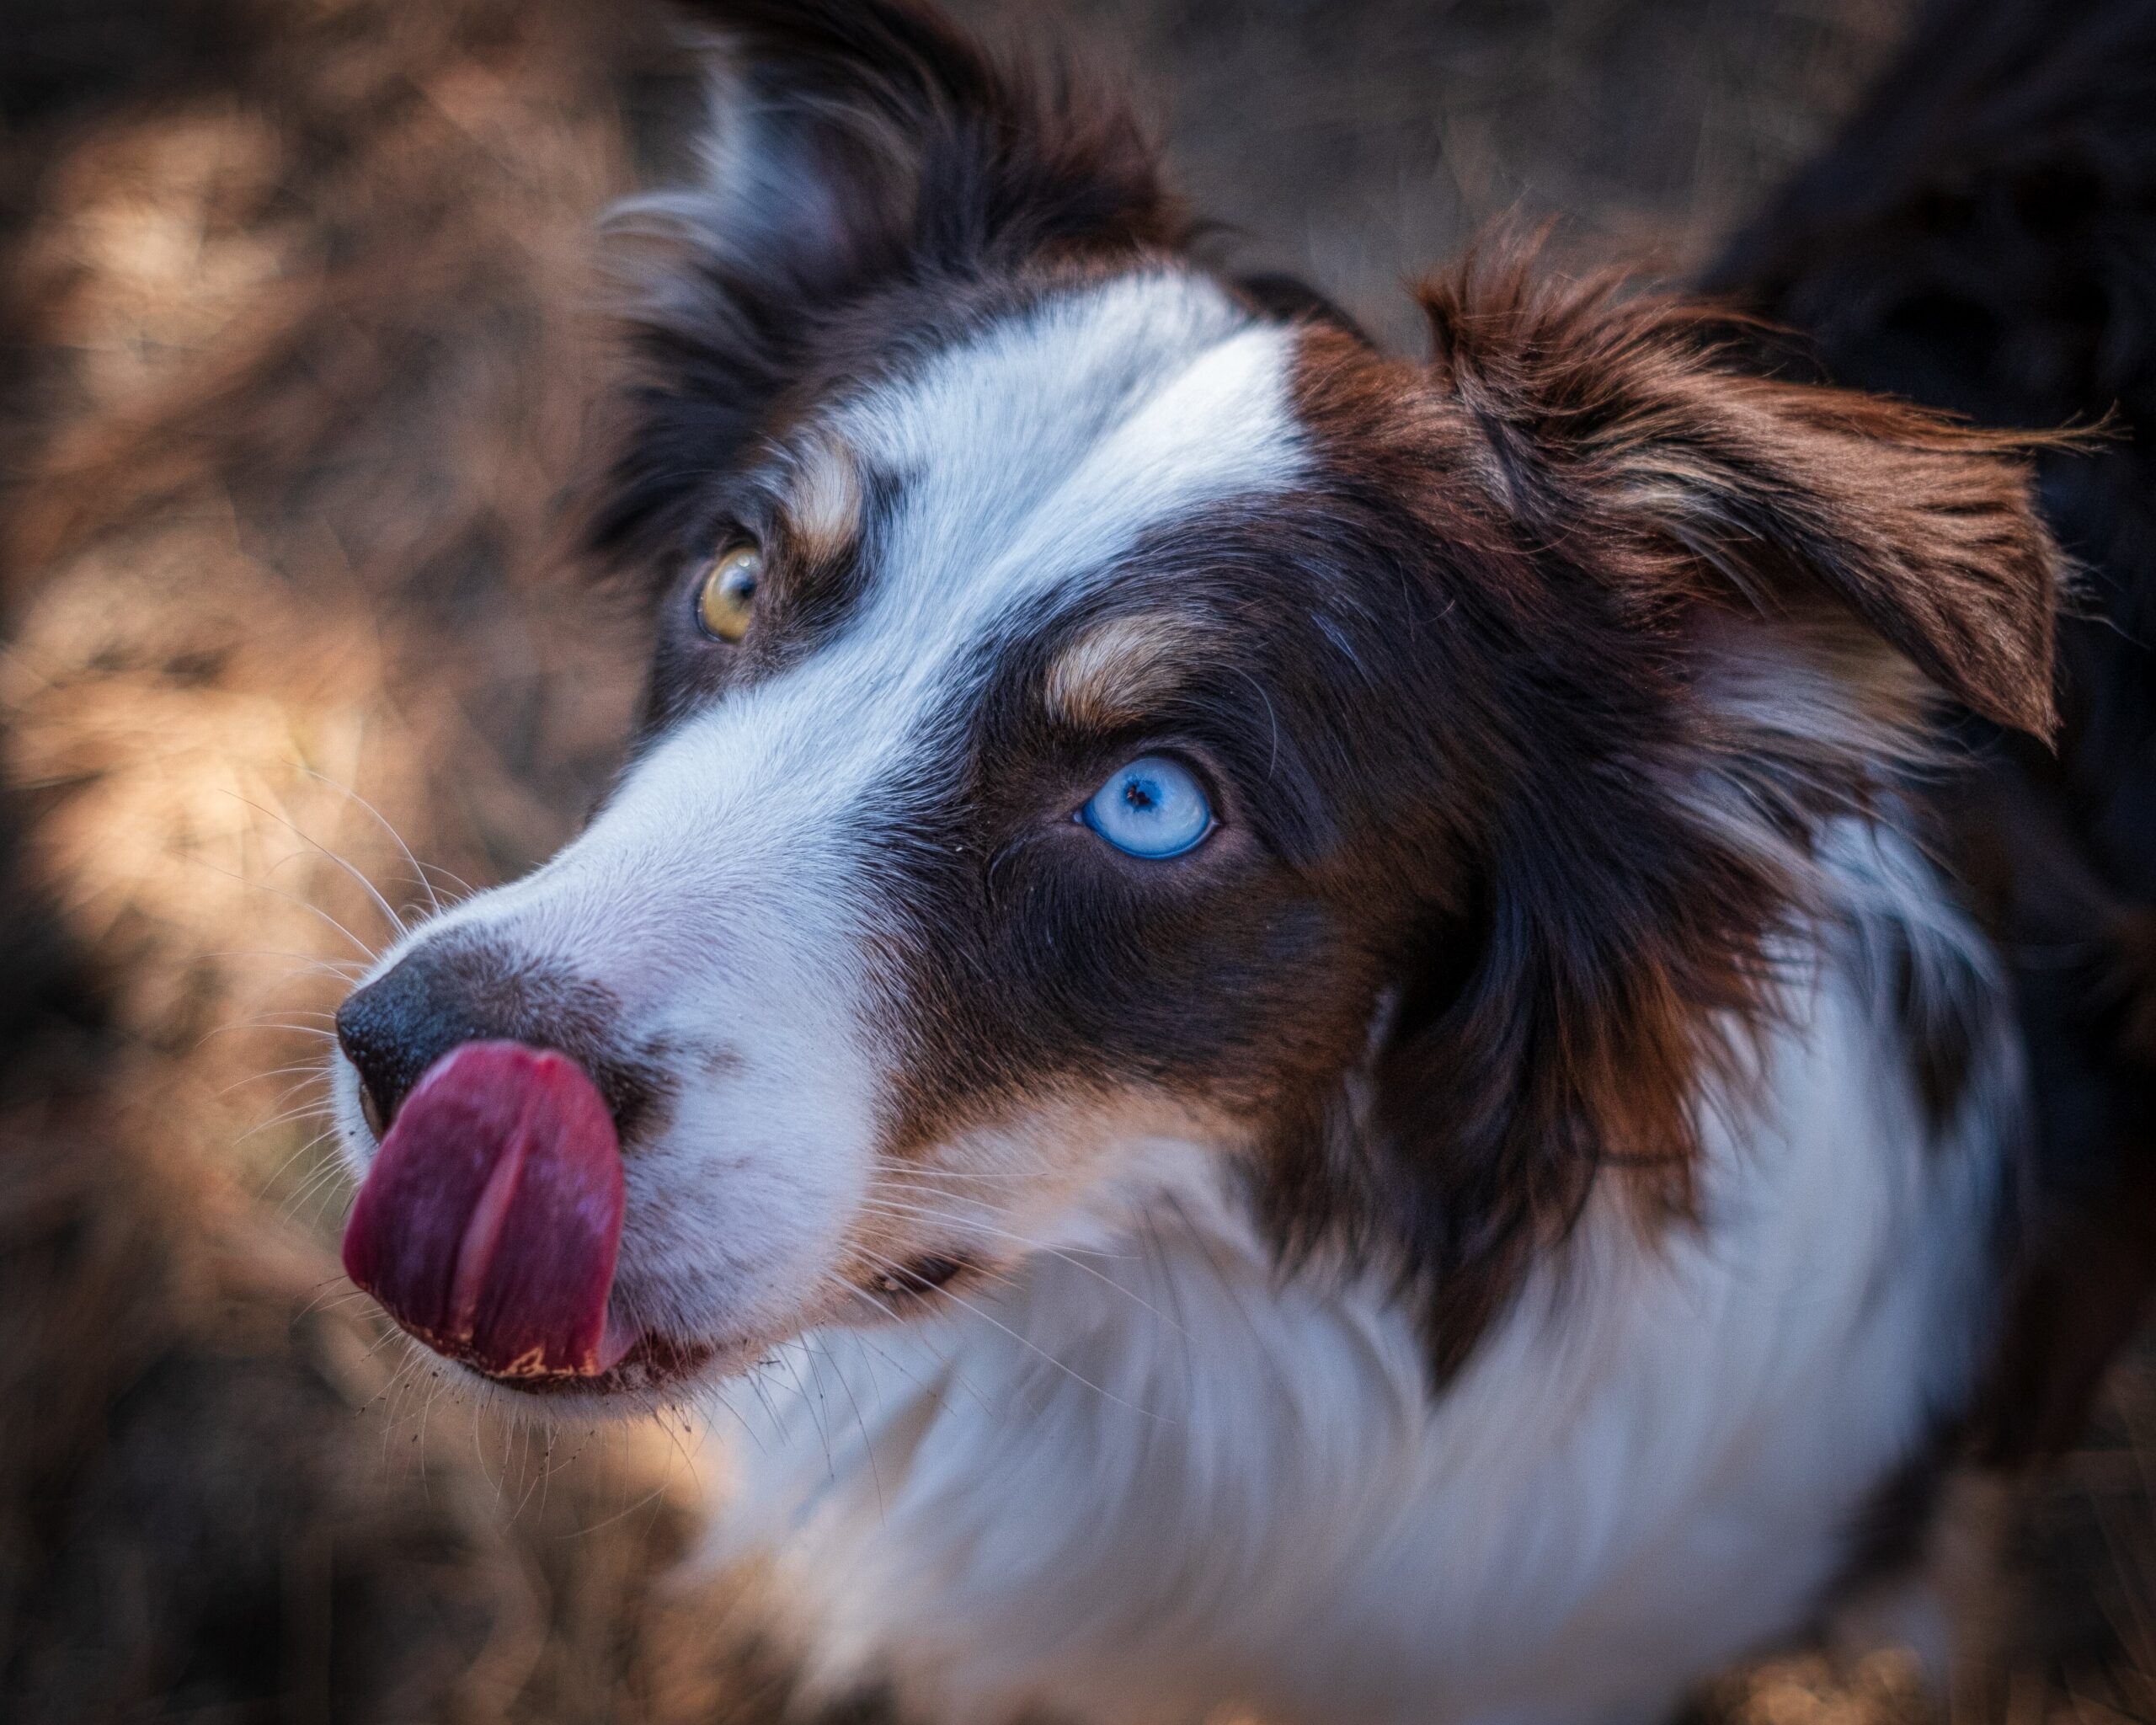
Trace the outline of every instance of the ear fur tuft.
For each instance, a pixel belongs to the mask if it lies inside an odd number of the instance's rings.
[[[1747,373],[1736,364],[1745,321],[1714,307],[1673,295],[1623,297],[1617,277],[1564,284],[1534,269],[1532,248],[1515,248],[1425,286],[1421,296],[1434,338],[1433,375],[1475,414],[1489,440],[1492,481],[1531,530],[1561,540],[1581,566],[1602,571],[1645,604],[1719,597],[1783,615],[1828,601],[1854,616],[1968,708],[2002,724],[2048,739],[2054,730],[2053,621],[2064,583],[2063,559],[2036,509],[2028,453],[2062,438],[1995,433],[1883,398]]]

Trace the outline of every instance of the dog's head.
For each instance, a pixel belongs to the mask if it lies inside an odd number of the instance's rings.
[[[1327,1242],[1380,1257],[1420,1295],[1439,1370],[1456,1362],[1526,1263],[1615,1162],[1654,1206],[1682,1207],[1700,1073],[1764,996],[1766,948],[1802,896],[1811,828],[1877,791],[1937,689],[2007,724],[2047,729],[2055,563],[2019,468],[1978,435],[1900,407],[1745,373],[1710,314],[1681,302],[1545,284],[1516,257],[1427,290],[1435,360],[1388,359],[1314,298],[1206,267],[1123,110],[1000,71],[969,40],[900,0],[744,0],[707,8],[731,39],[706,183],[643,207],[670,232],[627,446],[599,529],[604,551],[648,579],[658,638],[647,711],[628,767],[584,833],[535,875],[465,902],[403,941],[340,1014],[346,1138],[362,1171],[424,1074],[440,1092],[366,1224],[374,1276],[440,1284],[405,1320],[488,1373],[536,1386],[634,1389],[739,1367],[806,1326],[905,1318],[1035,1250],[1086,1243],[1147,1192],[1193,1181],[1240,1189],[1289,1255]],[[517,1344],[472,1339],[472,1299],[525,1311]],[[490,1130],[505,1145],[446,1175],[429,1162]],[[563,1311],[574,1348],[524,1348]]]

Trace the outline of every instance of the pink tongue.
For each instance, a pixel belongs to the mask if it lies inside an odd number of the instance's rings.
[[[598,1375],[617,1363],[636,1338],[627,1325],[609,1326],[608,1310],[622,1225],[625,1188],[616,1135],[607,1107],[580,1067],[565,1056],[509,1042],[463,1044],[432,1065],[406,1098],[353,1205],[342,1245],[346,1271],[407,1330],[437,1351],[501,1378]]]

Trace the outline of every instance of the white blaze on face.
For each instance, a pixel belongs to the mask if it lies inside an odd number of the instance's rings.
[[[603,985],[622,1001],[624,1042],[659,1045],[676,1090],[665,1131],[630,1157],[628,1215],[618,1289],[639,1320],[691,1339],[767,1338],[841,1306],[830,1274],[875,1167],[878,1114],[896,1055],[875,1044],[872,932],[891,920],[878,902],[878,822],[914,795],[994,645],[1098,579],[1149,530],[1219,499],[1278,490],[1297,478],[1301,446],[1288,393],[1294,332],[1255,323],[1207,280],[1166,270],[1119,279],[1049,302],[826,412],[833,441],[897,482],[892,515],[878,521],[862,600],[832,640],[782,675],[742,688],[678,723],[636,766],[591,827],[534,876],[467,902],[441,920]]]

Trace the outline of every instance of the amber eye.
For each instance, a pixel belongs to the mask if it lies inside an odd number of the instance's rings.
[[[737,546],[722,554],[704,576],[699,586],[696,602],[696,622],[704,633],[722,642],[738,643],[745,636],[750,623],[763,568],[762,552],[753,545]]]

